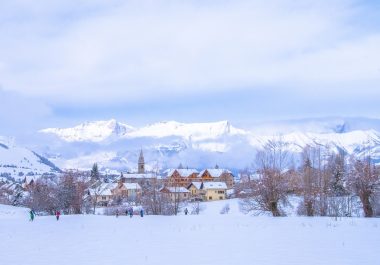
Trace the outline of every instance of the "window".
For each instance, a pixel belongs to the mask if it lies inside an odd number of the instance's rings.
[[[212,200],[212,196],[209,196],[209,200]]]
[[[106,200],[107,199],[106,196],[102,196],[102,200]]]
[[[218,199],[223,200],[223,197],[221,196],[218,197],[220,198]]]
[[[218,194],[224,194],[224,191],[218,191]]]

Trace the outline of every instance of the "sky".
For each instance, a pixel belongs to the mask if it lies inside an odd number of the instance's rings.
[[[331,116],[360,116],[380,118],[380,1],[371,0],[283,0],[261,1],[229,0],[150,1],[92,0],[60,1],[16,0],[0,1],[0,135],[17,135],[21,132],[32,132],[47,127],[67,127],[86,121],[115,118],[135,126],[165,120],[196,122],[226,120],[239,124],[246,124],[255,121]]]

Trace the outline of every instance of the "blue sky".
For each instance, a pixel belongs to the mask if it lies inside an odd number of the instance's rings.
[[[134,125],[141,125],[161,120],[198,121],[230,120],[235,123],[245,124],[256,121],[328,116],[356,116],[379,117],[380,109],[380,5],[378,1],[333,0],[327,1],[295,0],[251,1],[140,1],[1,1],[0,6],[0,122],[8,125],[0,127],[0,134],[16,135],[21,131],[34,131],[40,128],[55,126],[71,126],[82,121],[115,118]]]

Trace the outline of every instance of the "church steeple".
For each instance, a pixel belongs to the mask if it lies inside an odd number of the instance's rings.
[[[142,149],[141,149],[138,161],[138,173],[140,174],[144,174],[145,172],[145,164],[144,157]]]

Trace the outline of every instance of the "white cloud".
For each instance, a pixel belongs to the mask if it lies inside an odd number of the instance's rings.
[[[23,1],[17,6],[7,6],[1,10],[9,15],[0,30],[2,41],[0,45],[0,80],[4,88],[62,103],[73,102],[128,102],[194,93],[229,90],[242,87],[253,88],[267,86],[283,89],[291,87],[300,91],[313,87],[322,87],[318,93],[329,92],[333,89],[342,90],[342,84],[366,82],[371,87],[379,86],[380,32],[366,30],[352,26],[353,22],[370,11],[354,5],[354,1],[335,0],[331,1],[275,1],[192,1],[185,3],[174,3],[170,1],[113,1],[106,5],[102,2],[82,1],[75,5],[60,1],[39,5],[32,1]]]

